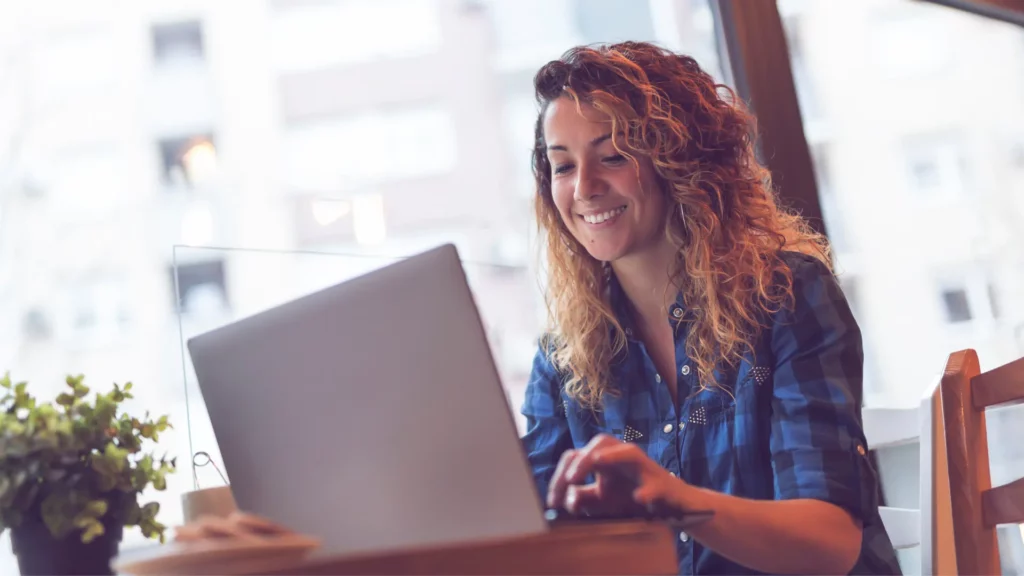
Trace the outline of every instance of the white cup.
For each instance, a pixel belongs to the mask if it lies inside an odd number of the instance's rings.
[[[237,505],[229,485],[216,487],[187,492],[182,495],[183,516],[185,524],[193,522],[202,516],[226,517],[237,510]]]

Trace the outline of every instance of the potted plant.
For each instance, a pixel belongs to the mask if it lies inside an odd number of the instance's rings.
[[[131,382],[105,393],[96,393],[91,403],[87,398],[91,392],[80,376],[66,378],[67,388],[52,402],[41,403],[27,391],[27,382],[13,383],[7,374],[0,381],[0,532],[11,528],[12,544],[22,574],[110,574],[110,560],[116,555],[124,526],[138,526],[146,537],[164,539],[165,526],[157,521],[158,503],[139,504],[138,495],[150,485],[159,490],[165,489],[167,475],[175,471],[175,460],[142,452],[144,440],[158,441],[160,433],[171,427],[165,415],[153,420],[147,415],[141,419],[122,413],[121,404],[131,397]]]

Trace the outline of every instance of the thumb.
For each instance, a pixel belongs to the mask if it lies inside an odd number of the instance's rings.
[[[632,495],[634,502],[645,507],[649,510],[653,509],[654,505],[663,497],[661,490],[656,487],[654,483],[648,482],[642,484],[635,489]]]

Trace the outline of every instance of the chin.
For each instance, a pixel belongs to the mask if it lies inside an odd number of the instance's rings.
[[[611,263],[627,255],[630,252],[622,247],[612,246],[587,246],[587,251],[592,257],[601,262]]]

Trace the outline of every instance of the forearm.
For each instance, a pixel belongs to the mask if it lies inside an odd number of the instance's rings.
[[[685,509],[709,509],[715,512],[714,518],[687,531],[691,537],[717,553],[749,568],[763,572],[791,574],[847,574],[855,564],[861,548],[861,526],[849,513],[837,506],[822,501],[806,499],[773,501],[751,500],[684,485],[680,492],[677,504]]]

